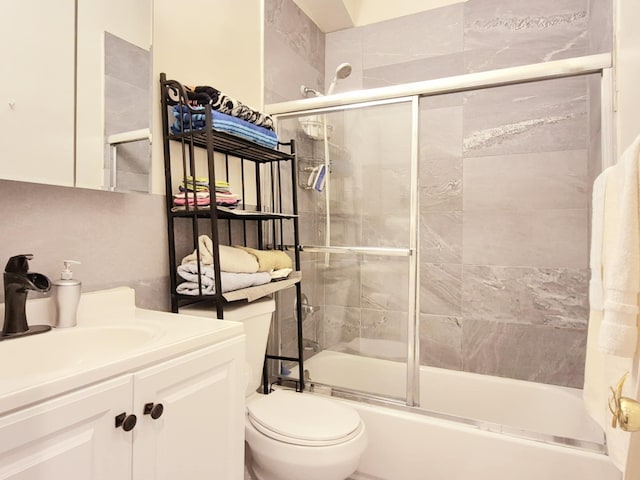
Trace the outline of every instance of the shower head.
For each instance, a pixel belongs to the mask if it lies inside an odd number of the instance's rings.
[[[307,98],[311,96],[322,96],[322,95],[319,91],[312,88],[301,85],[300,90],[301,93],[304,98]]]
[[[338,79],[344,79],[348,77],[352,72],[352,68],[351,64],[347,63],[341,63],[336,69],[335,73],[328,90],[327,91],[327,95],[331,94],[336,84]],[[301,94],[304,98],[308,98],[313,96],[318,97],[324,95],[320,92],[312,88],[301,85],[300,90]]]
[[[351,73],[352,72],[352,68],[351,64],[347,63],[341,63],[337,68],[335,73],[335,77],[338,79],[344,79],[348,77]]]
[[[334,76],[330,85],[327,91],[327,95],[330,95],[334,89],[338,79],[344,79],[348,77],[352,72],[352,68],[351,64],[347,63],[341,63],[336,69]]]

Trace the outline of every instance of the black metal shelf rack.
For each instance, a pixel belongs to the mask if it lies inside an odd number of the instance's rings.
[[[288,250],[288,246],[294,245],[294,280],[287,282],[272,282],[269,286],[273,292],[293,286],[295,290],[295,305],[297,325],[297,357],[267,354],[265,358],[264,389],[268,389],[267,360],[291,361],[299,363],[299,378],[296,388],[300,391],[304,390],[302,334],[302,311],[300,275],[300,261],[295,142],[279,143],[276,149],[265,147],[239,137],[212,129],[213,119],[210,105],[204,106],[205,128],[182,131],[178,134],[171,131],[171,108],[176,105],[192,113],[202,113],[191,108],[185,88],[177,81],[167,79],[166,74],[160,73],[161,102],[163,117],[163,139],[170,282],[171,310],[177,313],[180,306],[214,300],[216,318],[223,319],[225,306],[229,304],[221,287],[220,262],[220,244],[243,245],[261,249]],[[200,258],[199,238],[202,233],[208,233],[212,241],[215,294],[203,294],[202,282],[199,280],[199,295],[184,295],[176,292],[179,280],[177,272],[179,261],[176,250],[177,244],[185,235],[191,239],[188,243]],[[234,164],[241,173],[241,201],[237,209],[192,205],[177,208],[173,203],[173,195],[177,184],[191,182],[195,191],[196,177],[205,176],[211,185],[215,185],[215,179],[228,181],[230,170]],[[257,205],[249,206],[244,203],[246,187],[250,182],[255,192]],[[198,150],[206,155],[205,167],[196,159]],[[286,163],[290,171],[290,180],[282,179]],[[263,177],[269,184],[269,192],[261,192]],[[216,170],[216,155],[223,168],[218,176]],[[291,183],[284,189],[291,194],[283,197],[283,185],[286,181]],[[223,242],[221,224],[226,228],[226,237]],[[271,194],[269,200],[263,202],[263,193]],[[184,227],[184,221],[189,226],[177,233],[177,227]],[[242,290],[236,290],[234,298],[242,294]]]

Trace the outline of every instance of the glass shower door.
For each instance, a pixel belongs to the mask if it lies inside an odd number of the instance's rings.
[[[395,399],[404,403],[407,399],[407,361],[413,354],[408,339],[415,337],[411,331],[415,316],[411,307],[415,294],[415,234],[412,225],[415,190],[412,186],[417,160],[412,132],[417,104],[408,98],[279,119],[279,135],[296,139],[298,158],[298,184],[303,276],[302,289],[313,308],[303,319],[303,336],[305,340],[305,365],[310,383]]]

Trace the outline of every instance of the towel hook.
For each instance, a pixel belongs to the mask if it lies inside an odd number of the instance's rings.
[[[628,372],[626,372],[619,381],[615,389],[610,387],[612,395],[608,403],[609,410],[612,414],[612,428],[619,426],[622,431],[633,432],[640,431],[640,402],[627,397],[622,397],[622,390],[625,382],[628,376]]]

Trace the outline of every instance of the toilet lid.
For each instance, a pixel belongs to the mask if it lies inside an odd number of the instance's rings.
[[[353,409],[333,401],[310,395],[284,390],[277,390],[249,404],[247,409],[251,423],[262,433],[276,440],[299,445],[332,445],[344,442],[356,436],[361,431],[361,421],[357,412]]]

